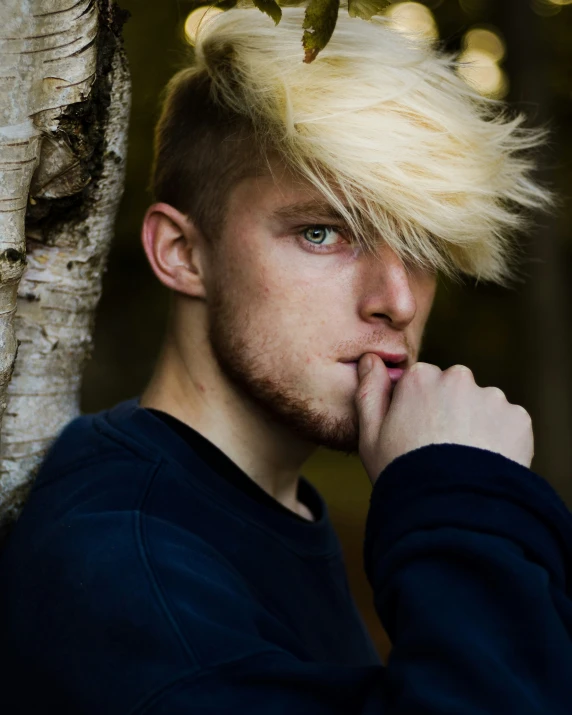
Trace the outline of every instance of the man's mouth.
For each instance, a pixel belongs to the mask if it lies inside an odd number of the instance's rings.
[[[345,359],[340,361],[356,371],[359,360],[364,353],[371,352],[379,356],[383,361],[387,369],[388,374],[392,383],[396,383],[400,379],[408,365],[408,357],[406,353],[387,353],[373,350],[371,351],[366,351],[354,359]]]
[[[404,372],[406,368],[399,367],[394,363],[384,361],[387,369],[388,374],[392,383],[396,383],[400,379]],[[350,361],[348,362],[343,362],[343,363],[357,372],[358,361]]]

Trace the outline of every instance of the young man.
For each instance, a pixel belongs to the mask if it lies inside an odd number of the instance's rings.
[[[479,388],[464,365],[444,370],[417,360],[439,273],[472,275],[499,281],[510,275],[508,230],[518,225],[520,208],[541,205],[547,198],[529,177],[530,162],[521,151],[539,142],[541,136],[500,115],[458,80],[450,61],[424,46],[411,44],[378,21],[364,23],[342,14],[331,42],[311,66],[301,63],[302,9],[286,8],[279,27],[256,10],[237,9],[217,16],[199,34],[194,65],[178,74],[168,88],[157,132],[153,183],[156,201],[146,213],[141,237],[157,278],[173,292],[169,327],[155,373],[141,396],[71,422],[54,443],[0,563],[0,630],[5,659],[0,690],[6,713],[202,715],[219,713],[337,715],[425,713],[559,715],[572,712],[572,518],[548,482],[529,470],[534,443],[529,416],[494,387]],[[359,454],[373,485],[363,556],[379,616],[394,645],[386,667],[380,662],[350,595],[339,546],[322,497],[298,472],[317,445]]]

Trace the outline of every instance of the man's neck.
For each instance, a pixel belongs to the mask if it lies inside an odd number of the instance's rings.
[[[170,341],[166,341],[152,377],[140,399],[140,407],[158,409],[170,414],[196,430],[219,448],[264,490],[287,508],[310,521],[314,520],[313,514],[297,499],[298,480],[301,467],[315,449],[315,445],[301,441],[257,408],[245,403],[216,369],[198,358],[191,362],[185,359]]]

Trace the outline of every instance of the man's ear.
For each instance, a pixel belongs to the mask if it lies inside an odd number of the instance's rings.
[[[141,237],[144,249],[153,272],[164,285],[173,290],[194,297],[206,297],[204,278],[204,240],[198,229],[191,220],[171,205],[164,203],[155,203],[148,208],[143,221]]]

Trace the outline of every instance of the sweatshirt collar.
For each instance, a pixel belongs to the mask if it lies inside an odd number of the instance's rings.
[[[284,545],[301,555],[310,556],[341,555],[339,540],[332,525],[326,502],[311,482],[300,475],[299,494],[315,515],[316,522],[291,518],[290,514],[277,511],[258,501],[220,475],[198,456],[189,443],[158,417],[138,405],[141,398],[137,397],[121,402],[100,414],[101,423],[108,425],[134,441],[140,452],[155,460],[160,456],[163,461],[171,464],[176,463],[185,478],[201,488],[213,500],[231,510],[242,519],[265,530],[269,535],[279,539]]]

